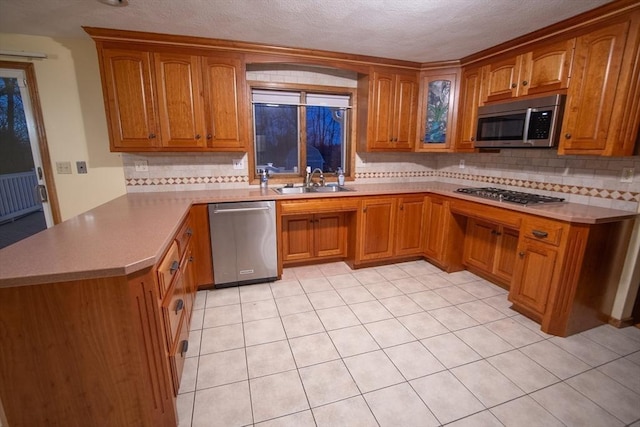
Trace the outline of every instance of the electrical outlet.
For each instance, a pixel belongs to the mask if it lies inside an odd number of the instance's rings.
[[[77,161],[76,163],[77,169],[77,173],[80,174],[85,174],[87,173],[87,169],[86,162],[84,161]]]
[[[233,168],[236,170],[239,170],[244,169],[244,164],[243,159],[234,159],[232,160],[233,164]]]
[[[627,183],[631,183],[633,182],[634,174],[634,168],[623,168],[622,171],[620,182]]]
[[[64,162],[56,162],[56,170],[58,174],[72,174],[71,162],[70,161],[66,161]]]
[[[464,169],[465,167],[465,161],[464,159],[460,159],[459,162],[459,169]]]
[[[148,163],[146,160],[142,160],[140,161],[134,161],[135,171],[138,172],[148,172]]]

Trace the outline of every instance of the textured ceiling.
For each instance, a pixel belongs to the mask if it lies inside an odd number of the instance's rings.
[[[0,32],[60,37],[87,37],[80,26],[89,26],[207,37],[368,55],[419,62],[458,59],[609,2],[610,0],[245,0],[130,0],[127,7],[111,7],[93,0],[0,0]]]

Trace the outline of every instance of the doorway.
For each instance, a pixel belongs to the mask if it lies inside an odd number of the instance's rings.
[[[60,218],[39,101],[33,64],[29,63],[0,61],[0,248],[5,247],[60,222]]]

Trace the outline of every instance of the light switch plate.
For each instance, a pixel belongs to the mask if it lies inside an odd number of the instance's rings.
[[[464,159],[460,159],[459,162],[459,169],[464,169],[465,167],[465,161]]]
[[[244,169],[244,164],[243,159],[232,159],[234,171],[235,170],[240,170]]]
[[[59,174],[72,174],[71,162],[70,161],[66,161],[64,162],[56,162],[56,172]]]
[[[138,172],[148,172],[148,163],[146,160],[142,160],[140,161],[134,161],[135,171]]]

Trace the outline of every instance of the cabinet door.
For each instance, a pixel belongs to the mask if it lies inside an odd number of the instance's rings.
[[[549,291],[555,268],[557,255],[557,251],[549,245],[541,244],[524,239],[525,241],[521,250],[518,254],[518,258],[509,295],[509,299],[515,304],[523,307],[542,317],[546,308]]]
[[[420,129],[419,144],[415,151],[437,151],[450,150],[456,137],[454,115],[456,111],[456,101],[459,72],[427,75],[422,78],[420,105]]]
[[[614,103],[629,23],[623,22],[593,32],[577,38],[574,59],[574,63],[564,116],[562,130],[563,134],[559,149],[560,154],[582,153],[587,154],[598,154],[605,149],[614,107]]]
[[[418,255],[422,254],[424,250],[423,246],[424,208],[424,196],[415,196],[413,197],[403,197],[398,200],[398,215],[395,245],[395,255]]]
[[[102,54],[105,98],[111,139],[111,151],[144,151],[158,145],[157,114],[153,94],[152,79],[151,58],[148,52],[113,49],[103,49]]]
[[[204,84],[205,94],[207,141],[207,146],[213,148],[235,150],[244,149],[246,144],[246,124],[245,109],[241,107],[245,101],[245,79],[242,61],[230,58],[207,57],[203,59]]]
[[[346,256],[346,227],[344,213],[328,213],[326,214],[318,214],[314,215],[314,240],[315,244],[314,251],[316,257],[337,257]]]
[[[201,78],[199,58],[195,56],[167,53],[155,53],[154,57],[158,97],[158,103],[162,135],[162,146],[169,148],[205,148],[204,127],[204,113],[201,92]]]
[[[493,274],[505,284],[510,285],[512,278],[516,261],[519,235],[518,230],[500,227],[498,238],[493,269]]]
[[[521,56],[515,56],[486,66],[486,95],[489,102],[501,100],[507,100],[518,96],[518,84],[522,58]]]
[[[467,229],[465,236],[463,262],[466,264],[477,268],[484,272],[492,274],[498,234],[497,225],[472,218],[468,218]]]
[[[369,125],[369,138],[368,145],[374,149],[390,149],[393,135],[394,93],[394,74],[374,72],[373,81],[373,99],[370,106],[371,110]]]
[[[394,150],[403,151],[408,151],[413,148],[415,135],[417,111],[417,103],[418,85],[415,77],[411,76],[397,75],[395,86],[395,106],[393,119],[392,146]]]
[[[396,201],[395,198],[370,198],[362,201],[362,206],[360,214],[360,227],[359,234],[361,238],[358,242],[358,257],[360,261],[388,258],[393,257],[393,239],[395,224]]]
[[[455,146],[455,151],[472,151],[474,148],[474,143],[476,135],[478,106],[479,108],[481,97],[482,68],[472,68],[464,71],[462,77],[459,111],[458,115],[459,125]]]
[[[427,257],[441,263],[444,262],[444,252],[446,239],[447,237],[445,231],[448,226],[448,217],[449,213],[448,202],[441,199],[431,197],[427,197],[425,201],[425,237],[424,252]]]
[[[313,228],[314,215],[287,215],[282,218],[282,256],[283,262],[290,261],[297,261],[311,259],[314,255]]]
[[[525,94],[531,95],[553,92],[568,88],[569,73],[571,68],[575,39],[551,44],[537,48],[524,55],[523,65],[523,69],[519,83],[522,96]]]

